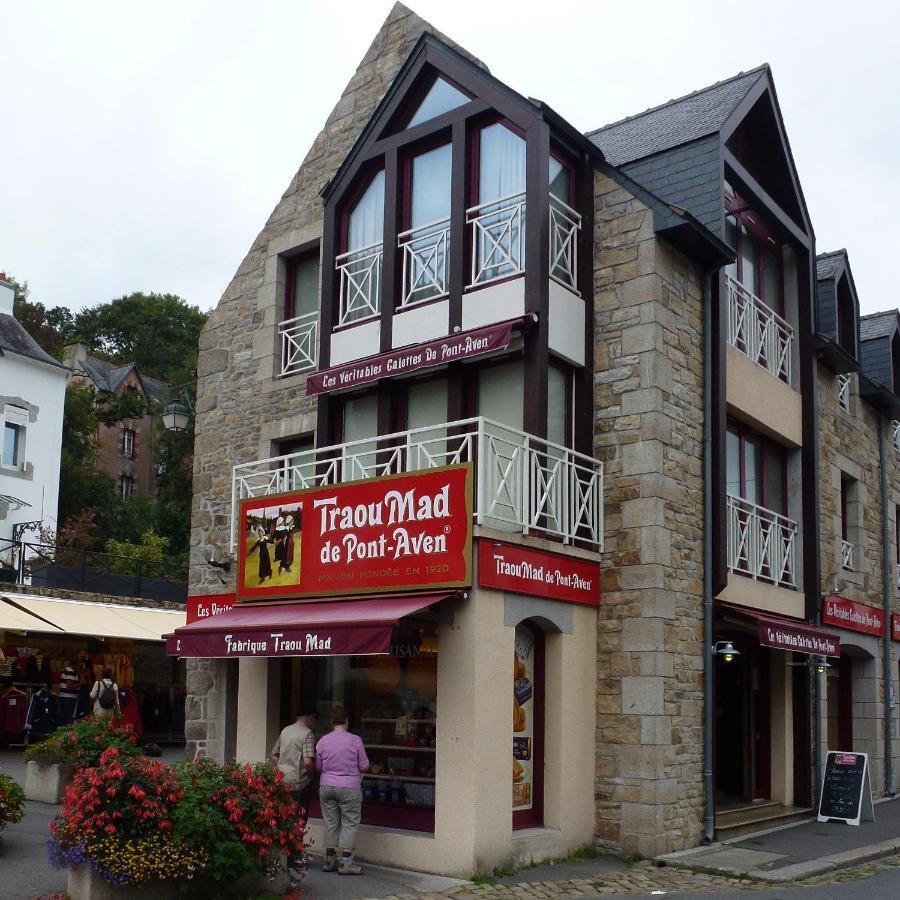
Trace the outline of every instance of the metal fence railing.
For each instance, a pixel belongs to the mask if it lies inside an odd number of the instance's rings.
[[[599,460],[482,417],[476,417],[242,464],[234,467],[232,494],[232,543],[235,535],[235,510],[240,499],[382,476],[413,472],[459,463],[472,463],[475,477],[473,513],[476,523],[509,531],[549,536],[603,551],[603,464]]]
[[[147,561],[95,551],[34,542],[1,540],[0,545],[0,582],[10,586],[19,585],[104,594],[114,596],[184,602],[187,596],[188,567],[165,561]]]

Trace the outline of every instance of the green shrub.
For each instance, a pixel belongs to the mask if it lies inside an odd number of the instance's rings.
[[[42,764],[61,764],[75,769],[96,766],[101,754],[109,747],[117,748],[121,757],[135,757],[142,754],[137,744],[137,738],[131,726],[118,717],[89,717],[59,729],[44,741],[31,745],[25,750],[24,759]]]
[[[6,774],[0,773],[0,831],[10,824],[20,821],[24,814],[24,793],[21,787]]]

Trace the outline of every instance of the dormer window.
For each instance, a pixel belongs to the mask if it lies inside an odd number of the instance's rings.
[[[408,122],[406,127],[411,128],[444,113],[468,103],[471,99],[457,88],[442,78],[438,77],[429,89],[421,103]]]
[[[346,219],[345,240],[346,251],[337,257],[336,265],[340,273],[340,307],[338,325],[345,325],[376,316],[380,310],[382,259],[382,246],[384,219],[384,171],[380,170],[371,180],[362,194],[352,207]]]

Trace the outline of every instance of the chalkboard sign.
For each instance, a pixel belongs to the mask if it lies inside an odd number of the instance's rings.
[[[867,754],[861,753],[830,751],[827,757],[820,795],[818,814],[819,823],[835,820],[854,825],[860,825],[861,813],[868,821],[874,821],[874,814],[868,768]]]

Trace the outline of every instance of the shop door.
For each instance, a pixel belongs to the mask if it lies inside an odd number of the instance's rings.
[[[755,648],[753,663],[751,699],[752,732],[753,736],[752,791],[752,800],[769,799],[771,792],[771,699],[770,676],[771,653],[763,648]]]
[[[512,764],[512,803],[513,829],[521,829],[543,825],[544,714],[544,637],[541,631],[527,624],[516,625],[513,682]]]
[[[726,806],[745,799],[744,775],[746,758],[745,737],[747,727],[745,682],[749,668],[746,655],[742,650],[741,655],[736,657],[730,662],[725,662],[721,656],[714,657],[715,673],[715,751],[716,761],[715,770],[717,799],[719,804]]]
[[[771,776],[770,753],[770,653],[764,648],[734,639],[741,652],[730,663],[716,657],[715,690],[715,768],[717,803],[726,806],[769,797]]]

